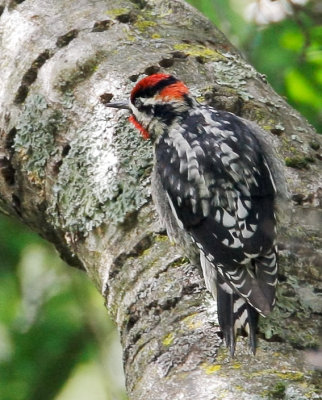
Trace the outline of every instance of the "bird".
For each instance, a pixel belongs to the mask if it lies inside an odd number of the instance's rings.
[[[105,106],[130,110],[129,120],[141,134],[143,138],[152,142],[154,150],[154,157],[151,190],[156,209],[169,237],[177,242],[186,254],[196,254],[201,267],[206,286],[217,302],[218,321],[230,354],[234,357],[237,333],[241,330],[248,334],[250,350],[256,354],[256,333],[259,315],[268,316],[275,304],[278,276],[276,234],[276,204],[280,192],[286,194],[284,178],[281,165],[267,136],[256,124],[232,113],[201,104],[192,96],[188,87],[173,75],[157,72],[138,81],[132,90],[128,102],[109,103]]]

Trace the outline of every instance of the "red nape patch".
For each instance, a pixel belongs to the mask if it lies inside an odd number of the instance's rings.
[[[138,129],[145,140],[149,139],[150,136],[147,130],[139,123],[134,115],[132,115],[129,117],[129,121]]]
[[[189,90],[184,84],[183,82],[179,81],[177,82],[172,84],[166,87],[162,90],[161,91],[157,97],[158,98],[160,98],[165,101],[173,99],[179,99],[183,97],[183,95],[188,94]]]
[[[146,77],[140,80],[132,90],[131,93],[131,101],[135,97],[136,93],[149,87],[153,87],[155,85],[159,82],[170,77],[172,75],[167,74],[159,73],[158,74],[154,74]]]

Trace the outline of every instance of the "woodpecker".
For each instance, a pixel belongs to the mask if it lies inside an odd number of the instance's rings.
[[[154,146],[154,164],[152,180],[152,195],[156,208],[169,236],[183,246],[190,255],[192,247],[198,254],[206,286],[217,301],[218,319],[227,347],[234,356],[237,330],[244,330],[249,336],[249,344],[254,355],[256,350],[256,331],[259,314],[266,317],[274,307],[277,281],[277,261],[275,205],[277,197],[276,184],[284,185],[281,169],[270,145],[258,126],[231,113],[217,110],[209,106],[198,103],[184,83],[171,75],[160,73],[142,78],[131,91],[129,103],[107,103],[108,107],[125,108],[131,111],[130,120],[146,140],[150,139]]]

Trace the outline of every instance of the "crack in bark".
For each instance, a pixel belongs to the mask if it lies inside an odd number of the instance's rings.
[[[108,19],[104,20],[95,22],[93,27],[91,31],[92,32],[102,32],[108,30],[114,23],[112,20]]]
[[[65,47],[66,46],[73,40],[78,36],[79,30],[77,29],[73,29],[63,35],[58,37],[56,42],[56,46],[59,48]]]
[[[5,141],[5,149],[9,152],[10,158],[13,156],[15,150],[13,144],[14,146],[15,137],[17,133],[17,129],[14,127],[11,129],[10,129],[6,136]]]
[[[115,279],[121,270],[124,264],[129,258],[134,257],[139,257],[145,251],[152,247],[153,241],[153,233],[148,233],[148,234],[142,237],[133,247],[130,251],[131,252],[123,252],[116,257],[111,268],[109,276],[109,280]]]
[[[4,179],[8,186],[10,186],[14,185],[15,181],[15,170],[12,165],[10,161],[7,157],[3,156],[5,157],[0,157],[0,167],[1,173]]]
[[[18,196],[14,194],[12,194],[12,206],[14,210],[15,210],[19,217],[22,217],[21,204],[21,202]]]
[[[23,3],[26,0],[11,0],[9,3],[8,8],[11,9],[15,7],[19,4]]]
[[[155,329],[160,323],[160,316],[162,316],[164,311],[170,311],[175,309],[180,302],[184,301],[186,296],[190,296],[195,293],[183,290],[182,295],[167,299],[163,302],[159,302],[156,298],[147,305],[137,311],[134,309],[137,307],[137,303],[133,303],[133,308],[129,307],[130,319],[121,327],[121,331],[127,333],[127,335],[131,335],[130,344],[124,348],[124,358],[127,362],[130,355],[130,351],[141,338],[143,334],[147,334]],[[186,313],[178,312],[178,317],[172,318],[171,323],[177,323],[183,320],[192,314],[191,309],[188,309]],[[141,326],[146,326],[143,322],[147,317],[149,321],[148,325],[149,329],[140,330]],[[132,331],[137,323],[140,323],[140,327],[138,327],[138,331],[132,334],[130,332]],[[139,349],[131,356],[131,362],[133,361]],[[154,322],[150,316],[157,317]]]
[[[137,14],[133,11],[135,10],[131,10],[130,12],[122,14],[116,16],[116,20],[117,20],[122,23],[128,24],[132,24],[132,23],[136,22],[137,18]]]
[[[136,5],[141,9],[144,9],[146,7],[147,3],[147,1],[145,0],[131,0],[129,1]]]
[[[37,78],[39,69],[43,66],[46,61],[54,55],[53,51],[47,49],[39,55],[32,63],[29,69],[24,74],[19,88],[18,89],[14,102],[17,104],[22,104],[28,95],[29,91],[29,87],[34,83]]]

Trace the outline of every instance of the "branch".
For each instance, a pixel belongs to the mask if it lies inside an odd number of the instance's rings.
[[[116,0],[71,2],[60,0],[51,3],[35,0],[11,1],[3,8],[0,23],[2,38],[1,50],[0,135],[0,210],[15,216],[54,244],[64,259],[72,265],[85,269],[106,299],[107,308],[117,323],[124,351],[124,365],[130,399],[156,399],[267,398],[279,390],[305,399],[322,389],[315,376],[303,362],[303,349],[317,344],[322,311],[321,234],[321,157],[318,137],[308,122],[274,92],[264,77],[247,64],[223,35],[195,10],[180,0]],[[257,357],[249,356],[245,338],[238,343],[236,359],[230,360],[216,322],[213,302],[206,292],[197,267],[187,260],[160,230],[149,193],[152,152],[150,144],[142,141],[129,125],[125,114],[106,108],[103,103],[112,98],[125,100],[134,84],[142,75],[165,70],[185,81],[199,99],[257,122],[264,129],[286,165],[285,172],[293,198],[291,222],[282,217],[280,226],[281,276],[278,305],[271,318],[262,323]]]

